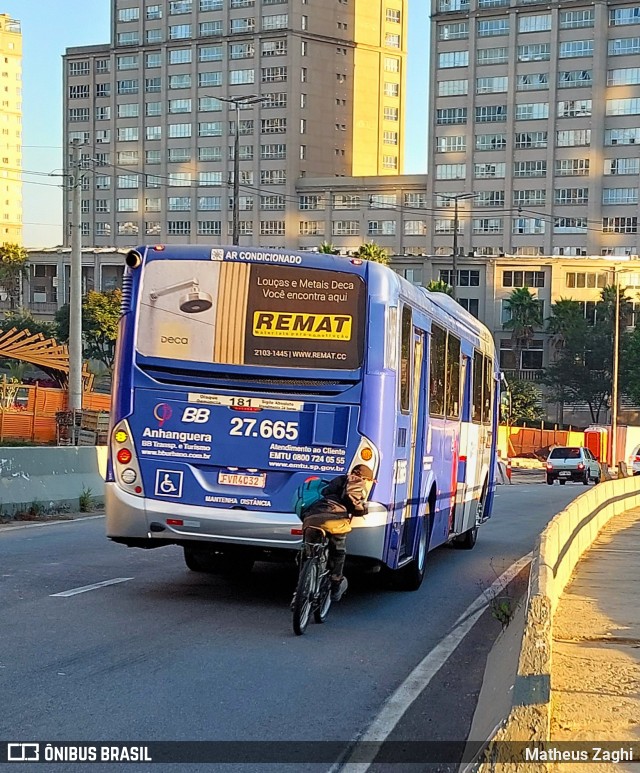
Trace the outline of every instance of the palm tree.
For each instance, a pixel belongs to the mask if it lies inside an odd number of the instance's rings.
[[[369,242],[360,246],[354,254],[354,256],[362,259],[380,263],[384,265],[389,265],[390,260],[387,250],[373,242]]]
[[[323,241],[318,248],[319,253],[327,254],[331,254],[335,255],[338,254],[338,250],[331,242]]]
[[[430,281],[426,288],[429,292],[437,292],[446,294],[452,297],[453,288],[447,283],[443,280],[439,279]]]
[[[503,324],[504,329],[511,330],[511,340],[516,362],[516,370],[521,368],[521,353],[524,349],[528,349],[535,334],[535,328],[543,325],[541,303],[531,292],[528,287],[515,288],[507,301],[507,309],[510,313],[510,319]]]
[[[568,298],[561,298],[551,306],[552,316],[547,319],[547,330],[552,336],[552,344],[557,354],[566,347],[568,341],[576,342],[582,341],[586,335],[587,322],[584,315],[582,302]]]

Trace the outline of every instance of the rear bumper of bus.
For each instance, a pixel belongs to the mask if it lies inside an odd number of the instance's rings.
[[[290,532],[300,529],[302,523],[294,513],[284,513],[214,508],[173,503],[133,496],[124,491],[115,483],[105,483],[106,532],[109,538],[127,545],[141,547],[155,547],[165,544],[182,544],[193,542],[242,545],[269,550],[295,550],[300,547],[301,537]],[[352,521],[353,530],[348,537],[348,554],[379,561],[384,560],[387,525],[387,509],[376,503],[369,503],[369,512],[365,518],[357,518]]]

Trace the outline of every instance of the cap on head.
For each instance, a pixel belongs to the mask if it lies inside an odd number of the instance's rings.
[[[369,480],[373,480],[374,478],[372,470],[366,465],[362,464],[357,464],[352,470],[352,474],[356,474],[364,479]]]

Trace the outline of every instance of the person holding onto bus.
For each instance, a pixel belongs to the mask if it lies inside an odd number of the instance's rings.
[[[351,517],[365,515],[365,503],[374,480],[372,471],[367,465],[359,464],[354,466],[350,473],[333,478],[324,489],[322,498],[308,507],[302,514],[303,520],[303,528],[310,526],[320,527],[327,532],[329,539],[329,548],[331,575],[331,596],[333,601],[339,601],[347,590],[348,584],[343,572],[346,556],[346,536],[351,530]]]

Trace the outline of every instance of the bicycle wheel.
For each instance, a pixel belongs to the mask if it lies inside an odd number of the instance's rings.
[[[312,558],[307,560],[301,568],[297,586],[295,599],[293,603],[293,628],[296,635],[301,635],[305,632],[309,619],[313,604],[313,599],[316,588],[317,576],[318,569],[316,560]]]
[[[321,585],[320,589],[318,602],[314,609],[314,618],[315,622],[320,624],[325,622],[327,616],[331,605],[331,581],[328,573],[321,581]]]

